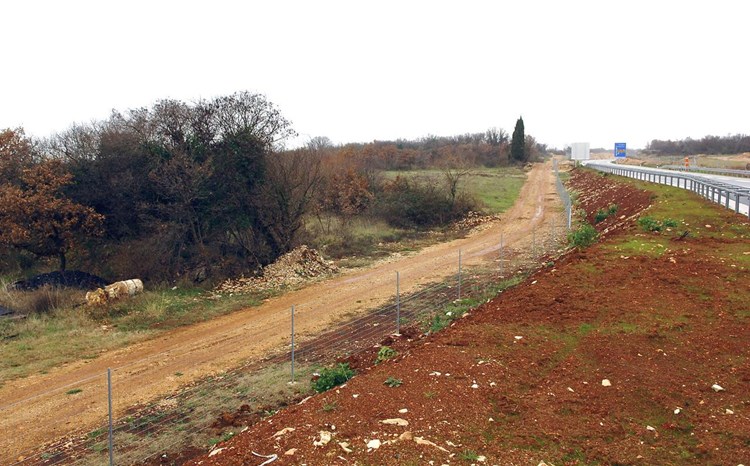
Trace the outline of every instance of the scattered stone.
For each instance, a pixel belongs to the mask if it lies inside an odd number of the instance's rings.
[[[515,340],[519,340],[523,339],[523,336],[515,336],[515,338],[514,336]]]
[[[242,293],[262,291],[300,284],[310,279],[336,273],[339,269],[331,262],[326,260],[315,250],[303,245],[283,255],[262,270],[261,276],[257,277],[229,279],[221,283],[215,290],[219,293]]]
[[[429,374],[431,376],[440,376],[441,374],[441,373],[437,371],[434,371]]]
[[[320,431],[319,436],[320,434],[320,440],[315,440],[312,444],[316,447],[323,446],[329,443],[332,437],[331,433],[327,431]]]
[[[289,427],[287,427],[277,432],[273,435],[273,438],[279,437],[291,432],[295,431],[295,428]]]
[[[474,382],[471,386],[472,389],[478,389],[479,387],[479,386],[474,380]]]
[[[711,388],[716,392],[724,391],[725,389],[719,385],[717,384],[713,384]]]
[[[416,443],[420,445],[425,445],[435,447],[444,452],[448,452],[448,450],[428,440],[426,440],[422,437],[414,437],[415,444]]]
[[[408,409],[404,408],[401,409],[400,408],[398,412],[401,414],[404,414],[408,412]]]
[[[675,416],[676,415],[680,414],[681,410],[680,408],[676,408],[674,411]]]
[[[609,379],[603,379],[601,383],[602,386],[607,387],[611,386],[612,385]]]
[[[399,435],[398,439],[401,441],[412,441],[414,437],[413,438],[413,433],[410,431],[406,431]]]
[[[725,410],[725,414],[731,415],[734,414],[734,411],[728,408]]]
[[[655,428],[649,425],[647,425],[646,428],[649,431],[655,432],[656,430]]]
[[[212,457],[212,456],[220,454],[226,448],[219,448],[212,450],[208,455],[208,457]]]
[[[484,462],[486,461],[486,457],[483,455],[481,455],[477,457],[477,461],[480,462]]]
[[[389,425],[406,426],[409,424],[408,421],[400,418],[394,418],[392,419],[387,419],[380,421],[381,423]]]
[[[296,448],[292,448],[288,450],[283,454],[286,456],[292,456],[296,453],[298,449]]]
[[[573,389],[571,387],[567,387],[567,390],[572,393],[575,393]]]
[[[347,442],[339,442],[338,445],[347,453],[352,453],[350,452],[354,451],[349,448],[349,443]]]
[[[381,446],[381,444],[380,440],[376,439],[375,439],[368,441],[367,444],[366,443],[368,449],[376,450],[377,449]]]

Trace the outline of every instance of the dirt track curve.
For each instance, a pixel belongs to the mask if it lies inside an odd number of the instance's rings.
[[[18,458],[29,450],[77,431],[92,429],[103,423],[107,412],[106,369],[112,368],[115,417],[129,407],[171,393],[180,386],[214,373],[221,372],[249,359],[258,358],[289,342],[289,307],[296,305],[295,325],[298,335],[310,335],[329,327],[344,315],[369,309],[393,298],[395,271],[400,272],[402,293],[407,293],[426,283],[455,274],[460,248],[464,265],[471,266],[497,257],[501,232],[508,247],[518,248],[531,241],[530,232],[550,220],[550,212],[559,213],[559,204],[550,163],[536,165],[531,171],[515,205],[490,227],[461,239],[428,247],[416,253],[350,272],[267,301],[264,305],[236,312],[210,321],[171,331],[157,338],[104,354],[94,360],[81,361],[61,366],[52,371],[9,382],[0,389],[0,431],[14,434],[0,436],[0,462]],[[65,395],[72,388],[83,390],[74,396]]]

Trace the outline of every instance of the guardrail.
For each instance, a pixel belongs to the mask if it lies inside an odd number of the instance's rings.
[[[736,212],[750,216],[750,188],[744,188],[697,176],[668,173],[633,167],[625,167],[616,165],[592,163],[588,162],[586,166],[600,171],[642,180],[690,190],[701,196]]]
[[[730,169],[726,169],[703,167],[686,167],[678,165],[666,165],[658,167],[660,168],[689,173],[701,173],[743,177],[750,178],[750,170]]]

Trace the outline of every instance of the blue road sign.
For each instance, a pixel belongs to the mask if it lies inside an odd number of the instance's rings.
[[[615,143],[614,156],[617,158],[625,158],[627,153],[626,150],[626,143]]]

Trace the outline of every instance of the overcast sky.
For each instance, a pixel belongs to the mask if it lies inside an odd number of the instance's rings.
[[[190,101],[246,90],[265,94],[293,124],[301,137],[295,144],[321,134],[339,143],[478,132],[497,125],[511,133],[517,117],[523,115],[527,133],[554,147],[581,141],[608,148],[621,141],[640,148],[652,139],[698,138],[708,134],[750,133],[750,1],[733,1],[473,1],[223,1],[15,0],[2,3],[0,25],[0,128],[23,126],[28,134],[40,137],[68,128],[72,123],[106,118],[112,109],[123,110],[150,105],[159,98],[173,98]]]

